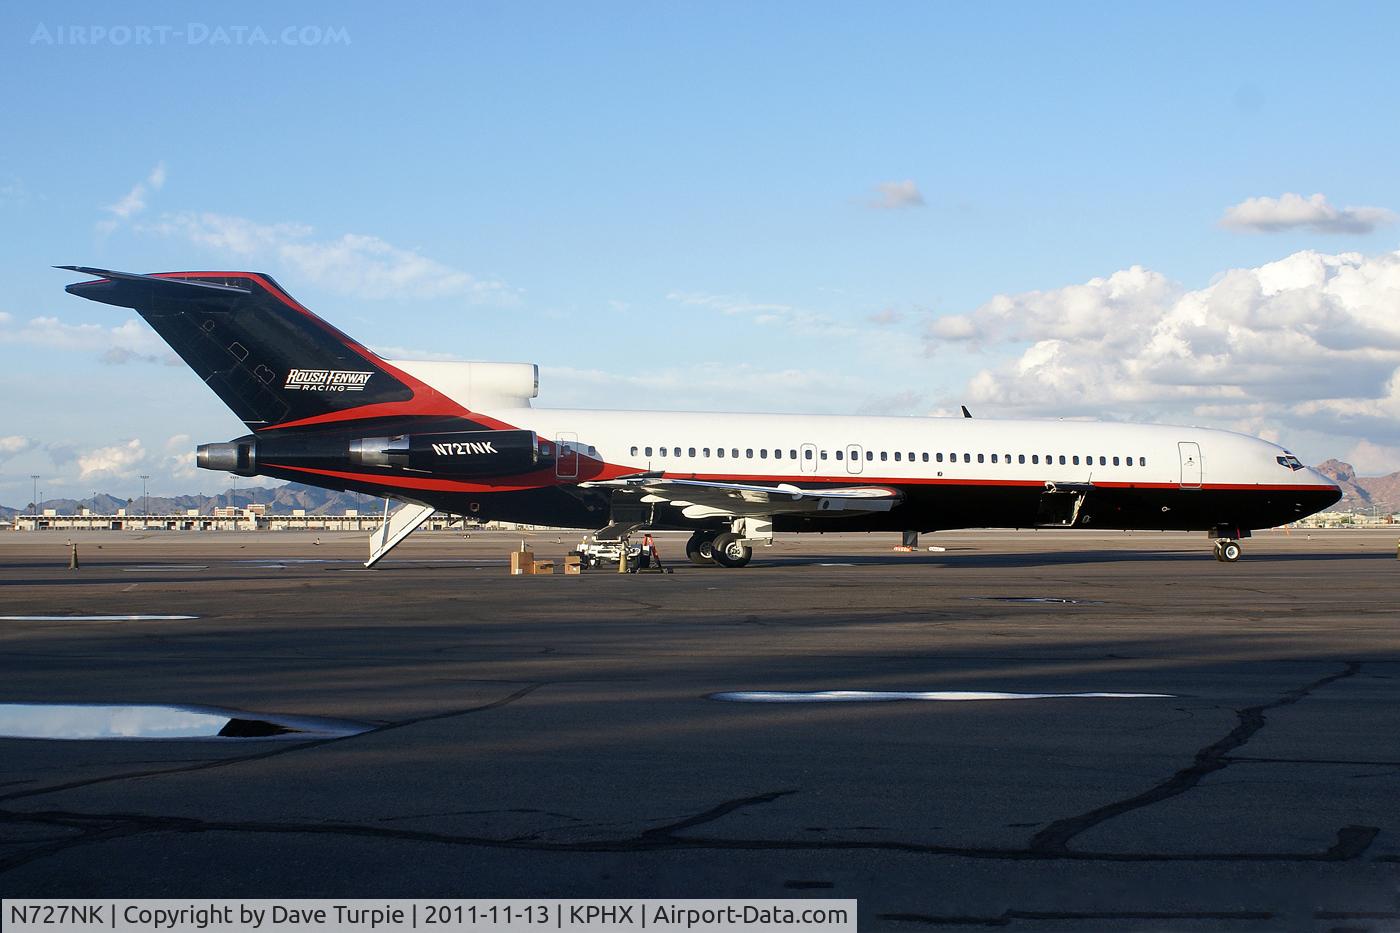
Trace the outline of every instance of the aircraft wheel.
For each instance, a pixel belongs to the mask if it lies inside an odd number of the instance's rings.
[[[686,554],[691,563],[697,566],[714,566],[716,562],[713,550],[713,542],[716,536],[715,532],[702,530],[694,532],[686,544]]]
[[[1235,562],[1239,560],[1242,554],[1242,549],[1238,542],[1230,540],[1220,542],[1217,546],[1217,558],[1223,562]]]
[[[715,562],[726,568],[736,568],[745,566],[750,560],[752,556],[752,549],[742,543],[742,539],[732,533],[724,533],[714,537],[712,545],[712,551]]]

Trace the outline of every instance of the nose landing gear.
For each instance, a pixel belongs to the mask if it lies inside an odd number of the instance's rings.
[[[1230,539],[1220,539],[1215,542],[1214,549],[1215,560],[1223,562],[1234,562],[1239,560],[1242,554],[1242,548],[1238,542]]]
[[[1251,529],[1230,525],[1218,525],[1209,532],[1209,537],[1214,540],[1214,556],[1217,561],[1232,563],[1238,561],[1242,555],[1240,539],[1251,537]]]

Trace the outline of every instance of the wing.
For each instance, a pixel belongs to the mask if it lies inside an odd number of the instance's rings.
[[[586,483],[580,485],[636,491],[643,502],[672,504],[688,518],[763,516],[790,514],[846,512],[853,515],[888,511],[903,500],[899,490],[881,486],[860,486],[805,488],[787,483],[757,484],[709,481],[666,477],[659,473],[642,473],[611,480]]]

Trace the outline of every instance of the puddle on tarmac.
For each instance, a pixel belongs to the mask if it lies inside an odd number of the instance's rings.
[[[0,704],[0,737],[72,740],[125,739],[254,738],[336,738],[366,732],[371,726],[351,721],[294,716],[272,715],[202,706],[63,704],[13,704]]]
[[[1018,693],[963,691],[929,691],[921,692],[842,690],[795,692],[773,691],[743,691],[710,694],[707,698],[724,701],[762,703],[889,702],[894,701],[986,701],[1085,698],[1170,698],[1176,695],[1140,693]]]
[[[200,616],[192,615],[8,615],[0,617],[0,621],[53,622],[87,621],[100,622],[197,620]]]
[[[1015,596],[970,596],[964,598],[972,600],[993,601],[1019,603],[1069,605],[1102,605],[1104,601],[1098,600],[1052,597]]]

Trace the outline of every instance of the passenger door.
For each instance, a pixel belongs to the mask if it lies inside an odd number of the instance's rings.
[[[1198,444],[1194,442],[1178,442],[1181,472],[1180,485],[1182,489],[1201,489],[1203,474],[1200,449]]]

